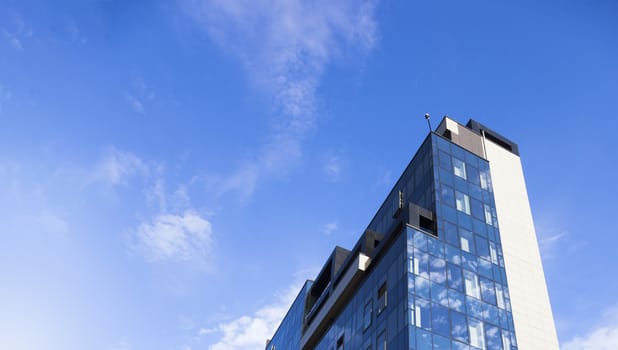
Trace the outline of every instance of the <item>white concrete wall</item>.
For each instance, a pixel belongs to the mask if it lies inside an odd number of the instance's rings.
[[[506,271],[511,300],[516,335],[519,350],[551,350],[559,348],[552,312],[530,207],[520,158],[516,155],[485,139],[487,158],[490,163],[491,176],[500,231]]]

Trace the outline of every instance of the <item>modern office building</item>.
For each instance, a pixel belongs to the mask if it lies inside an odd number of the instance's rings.
[[[558,343],[517,145],[499,134],[472,119],[464,126],[446,116],[434,132],[430,132],[352,250],[336,247],[314,281],[307,281],[271,340],[267,341],[266,350],[415,349],[420,350],[437,349],[558,350]]]

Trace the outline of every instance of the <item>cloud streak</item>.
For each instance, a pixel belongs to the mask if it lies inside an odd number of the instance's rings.
[[[604,311],[604,322],[598,327],[590,331],[586,336],[576,337],[562,344],[562,350],[579,350],[583,349],[588,350],[609,350],[618,349],[618,307],[614,307]]]
[[[111,148],[106,153],[96,164],[90,176],[90,182],[101,182],[112,186],[127,185],[129,180],[136,176],[148,176],[151,171],[149,166],[133,153]]]
[[[329,235],[336,231],[338,228],[338,223],[336,222],[330,222],[326,224],[321,228],[321,232],[326,235]]]
[[[316,113],[319,104],[316,92],[326,67],[333,59],[342,57],[351,52],[364,55],[374,47],[376,40],[375,1],[368,0],[362,1],[347,0],[334,2],[323,0],[314,1],[292,0],[187,0],[181,2],[187,11],[222,49],[237,57],[247,72],[252,82],[272,103],[274,117],[272,122],[271,133],[254,158],[246,162],[240,169],[217,184],[221,192],[236,190],[244,196],[250,195],[263,175],[278,174],[292,167],[302,157],[302,142],[316,124]]]
[[[149,222],[143,223],[130,234],[134,240],[134,248],[150,261],[164,261],[195,262],[202,265],[207,262],[213,243],[211,223],[193,211],[188,211],[180,215],[162,214],[155,217]]]
[[[214,343],[208,346],[208,350],[263,350],[266,339],[273,335],[301,288],[303,284],[294,284],[281,293],[274,302],[262,307],[251,315],[245,315],[227,322],[220,323],[215,328],[202,328],[199,333],[202,336],[210,334],[218,334],[218,339]]]

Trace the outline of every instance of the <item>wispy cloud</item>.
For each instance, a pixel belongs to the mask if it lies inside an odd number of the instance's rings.
[[[110,148],[105,154],[97,163],[91,173],[89,182],[101,182],[113,186],[122,185],[126,185],[130,179],[136,176],[146,176],[150,174],[150,167],[133,153],[114,148]]]
[[[24,50],[23,41],[33,36],[33,30],[31,26],[17,13],[12,13],[9,20],[4,24],[5,26],[0,28],[4,39],[10,46],[16,50],[20,51]]]
[[[611,350],[618,349],[618,306],[615,306],[605,311],[603,316],[603,320],[599,326],[584,336],[578,336],[562,344],[562,350]]]
[[[235,190],[246,196],[252,193],[257,183],[264,175],[279,174],[294,165],[302,157],[302,141],[315,126],[316,120],[315,114],[319,104],[316,92],[327,64],[334,59],[352,52],[363,55],[374,47],[376,40],[375,1],[369,0],[361,1],[347,0],[334,2],[323,0],[309,2],[300,0],[181,0],[187,10],[221,47],[237,57],[244,66],[254,85],[271,100],[275,117],[272,124],[271,134],[256,155],[230,176],[226,176],[217,185],[221,192]]]
[[[217,340],[208,347],[208,350],[263,350],[266,339],[272,336],[292,303],[300,290],[302,283],[295,283],[277,296],[275,301],[262,307],[250,315],[245,315],[227,322],[223,322],[212,328],[202,328],[199,333],[201,336],[215,334],[218,336]]]
[[[0,162],[0,204],[0,220],[3,224],[3,233],[16,235],[31,234],[54,239],[66,239],[70,233],[70,228],[65,204],[49,197],[50,187],[59,185],[58,181],[52,176],[47,176],[44,181],[36,178],[37,168],[15,162]]]
[[[23,50],[23,46],[17,35],[10,32],[3,28],[2,32],[4,39],[15,49],[19,51]]]
[[[327,156],[324,162],[323,166],[323,170],[327,176],[329,181],[335,182],[340,179],[341,173],[343,169],[343,162],[340,156],[330,154],[332,155]]]
[[[373,186],[375,188],[380,188],[386,186],[391,186],[393,185],[392,172],[389,170],[385,171],[384,171],[377,176],[375,182]]]
[[[110,348],[108,349],[111,350],[131,350],[133,349],[129,343],[127,341],[123,340],[121,341],[120,341]]]
[[[150,261],[166,261],[195,262],[204,267],[208,260],[213,243],[211,223],[195,212],[189,211],[179,215],[163,214],[154,217],[151,221],[140,224],[130,235],[132,239],[132,247]]]
[[[168,192],[165,182],[165,168],[162,164],[146,161],[131,152],[110,148],[104,154],[97,162],[90,173],[88,183],[93,183],[126,188],[130,184],[137,183],[137,191],[143,193],[147,210],[154,213],[141,220],[135,227],[126,230],[126,237],[129,248],[143,257],[150,262],[159,262],[168,261],[193,263],[196,267],[208,269],[210,255],[214,241],[211,222],[205,218],[203,213],[193,207],[187,188],[183,183],[175,184],[172,191]]]
[[[140,114],[144,114],[146,111],[145,104],[155,99],[155,93],[150,86],[147,85],[143,79],[139,78],[133,81],[131,92],[126,92],[124,95],[127,102],[134,112]]]
[[[336,231],[338,228],[338,223],[336,222],[331,222],[326,224],[321,228],[321,232],[326,235],[329,235]]]
[[[535,227],[536,229],[541,257],[545,263],[549,263],[553,261],[559,260],[565,256],[574,254],[588,243],[585,239],[571,235],[568,229],[564,228],[563,221],[558,221],[552,218],[552,214],[539,215],[540,219],[536,223]]]

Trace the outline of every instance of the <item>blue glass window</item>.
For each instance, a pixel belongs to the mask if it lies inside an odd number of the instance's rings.
[[[469,343],[468,334],[468,328],[466,318],[463,314],[456,312],[451,311],[451,336],[455,339],[465,343]]]
[[[429,301],[417,298],[415,306],[416,318],[416,326],[427,330],[431,330],[431,320],[430,303]]]
[[[488,225],[492,225],[493,224],[492,215],[492,211],[490,206],[486,204],[484,206],[484,215],[485,221]]]
[[[478,273],[482,276],[489,278],[493,277],[492,265],[493,266],[489,261],[479,258],[478,261]]]
[[[432,337],[431,333],[419,329],[418,331],[417,329],[417,338],[416,336],[417,344],[417,350],[433,350],[432,341]]]
[[[452,350],[470,350],[470,346],[466,344],[461,343],[456,341],[453,341],[452,344]]]
[[[484,219],[485,217],[483,203],[477,199],[471,198],[470,201],[471,209],[471,213],[474,218],[480,219]]]
[[[474,297],[478,299],[480,299],[481,296],[479,284],[477,275],[471,272],[464,270],[463,272],[465,284],[465,289],[466,295]]]
[[[427,241],[428,239],[426,235],[420,232],[416,231],[414,232],[413,241],[414,247],[422,251],[427,251]]]
[[[462,267],[465,269],[475,272],[477,271],[477,259],[475,255],[469,253],[463,252],[462,253]]]
[[[418,251],[416,251],[413,260],[413,270],[416,275],[429,279],[429,271],[430,273],[429,264],[429,254]]]
[[[486,325],[486,329],[487,349],[490,350],[502,350],[502,338],[501,333],[499,328],[490,325]]]
[[[468,180],[475,185],[480,185],[480,175],[479,171],[476,167],[468,165],[467,169],[468,175]]]
[[[475,252],[474,240],[472,232],[462,229],[459,230],[460,240],[460,246],[463,251],[474,254]]]
[[[445,260],[437,258],[432,258],[430,261],[430,277],[431,281],[442,284],[446,282],[446,264]]]
[[[448,296],[446,287],[440,285],[435,283],[430,283],[431,291],[431,298],[434,303],[437,303],[447,307],[449,306]]]
[[[485,190],[489,190],[490,189],[489,182],[489,171],[488,169],[486,170],[481,170],[480,173],[480,182],[481,188]]]
[[[428,280],[424,278],[419,277],[415,278],[415,288],[416,296],[418,297],[430,299],[430,289],[429,280]]]
[[[466,165],[463,161],[457,158],[453,157],[452,159],[453,169],[453,174],[461,178],[465,179],[467,178]]]
[[[482,349],[485,349],[484,332],[484,326],[482,322],[478,320],[472,318],[468,318],[468,323],[470,340],[470,344],[475,347]]]
[[[433,335],[433,350],[450,350],[450,341],[448,338],[437,335]]]
[[[441,240],[431,238],[429,239],[428,240],[428,249],[429,253],[436,257],[443,258],[444,258],[444,245]]]
[[[452,207],[455,207],[455,199],[454,190],[448,186],[442,184],[441,189],[441,199],[442,203]]]
[[[483,318],[483,310],[481,301],[476,299],[472,297],[466,297],[466,307],[468,316],[472,316],[476,318],[481,319]]]
[[[446,257],[448,262],[451,263],[459,265],[461,264],[461,257],[459,249],[449,245],[447,245],[446,248]]]
[[[476,241],[477,255],[487,260],[490,260],[490,257],[489,244],[487,240],[479,236],[476,236],[475,239]]]
[[[432,304],[432,330],[433,332],[441,335],[450,336],[450,326],[448,310],[447,308],[441,305],[437,304]]]
[[[456,291],[452,289],[448,289],[449,307],[450,308],[456,311],[461,312],[465,312],[465,297],[463,294]]]
[[[447,264],[447,271],[448,287],[455,289],[459,291],[463,291],[463,284],[462,271],[460,267],[451,264]]]
[[[363,328],[364,330],[371,326],[372,321],[373,305],[373,304],[372,300],[368,300],[364,307],[363,324]]]
[[[481,277],[480,281],[481,287],[482,300],[491,304],[496,305],[496,295],[493,281],[490,280],[486,278]]]
[[[468,195],[460,192],[459,191],[455,191],[455,195],[456,209],[469,215],[470,213],[470,204]]]
[[[495,325],[499,325],[500,323],[500,317],[498,312],[498,308],[492,305],[485,303],[483,303],[483,309],[484,307],[483,316],[483,320],[487,322]]]
[[[443,221],[444,230],[445,236],[446,241],[451,244],[455,245],[459,245],[458,240],[457,226],[447,221]]]
[[[452,168],[451,159],[450,155],[442,151],[439,151],[439,163],[441,168],[449,170]]]
[[[376,349],[379,350],[386,350],[386,340],[387,342],[386,334],[386,330],[383,330],[378,336],[376,342]]]

